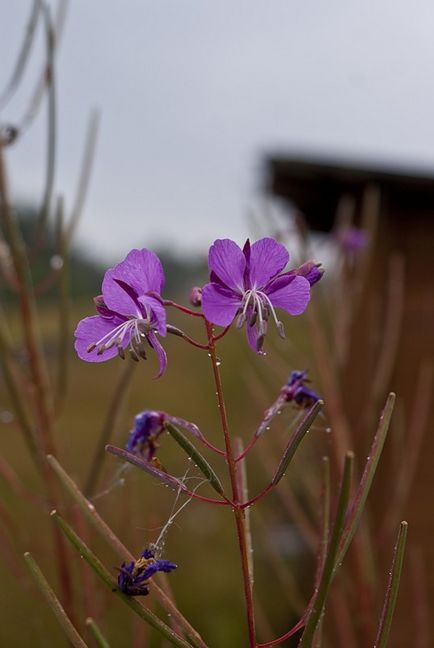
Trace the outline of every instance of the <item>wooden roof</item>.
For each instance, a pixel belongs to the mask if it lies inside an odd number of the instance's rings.
[[[372,184],[380,186],[383,203],[388,205],[387,211],[399,218],[411,216],[421,218],[434,217],[434,166],[430,169],[420,169],[390,164],[360,162],[351,160],[278,154],[269,156],[266,161],[266,191],[293,203],[302,211],[313,229],[326,231],[330,229],[340,197],[348,193],[360,198],[366,186]]]

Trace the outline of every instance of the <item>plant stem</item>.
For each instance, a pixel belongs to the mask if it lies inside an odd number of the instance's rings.
[[[106,568],[60,515],[56,511],[52,511],[51,515],[55,520],[73,546],[78,550],[81,555],[110,590],[123,600],[129,607],[154,628],[173,645],[179,648],[191,648],[191,644],[184,640],[152,612],[148,608],[142,607],[136,599],[123,593],[119,588],[116,582]]]
[[[25,560],[34,578],[39,589],[46,598],[58,621],[72,645],[76,648],[87,648],[87,645],[80,636],[60,603],[56,595],[48,583],[44,575],[30,553],[26,552],[24,555]]]
[[[394,549],[394,553],[384,603],[377,635],[373,648],[386,648],[388,644],[390,630],[396,603],[399,587],[403,563],[406,541],[408,525],[406,521],[402,521],[400,527],[398,537]]]
[[[248,551],[246,538],[245,517],[245,512],[241,507],[241,500],[238,486],[237,469],[231,442],[222,385],[213,332],[212,325],[205,320],[206,329],[208,338],[209,349],[209,353],[211,360],[220,417],[225,444],[226,454],[226,459],[231,483],[233,507],[241,560],[249,639],[250,648],[256,648],[254,611],[252,585],[250,577]]]

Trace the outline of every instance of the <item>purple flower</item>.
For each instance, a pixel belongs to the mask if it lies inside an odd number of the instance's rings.
[[[322,268],[320,263],[316,263],[313,261],[307,261],[301,265],[298,269],[298,275],[306,278],[309,282],[310,286],[312,286],[318,282],[322,277],[324,273],[324,269]]]
[[[285,397],[287,401],[293,401],[301,407],[308,408],[321,399],[316,392],[308,388],[305,383],[308,382],[306,371],[292,371],[289,377],[288,384],[284,387]]]
[[[357,254],[367,247],[368,243],[368,236],[366,231],[360,228],[354,227],[349,227],[340,230],[337,234],[337,240],[343,251],[350,254]]]
[[[310,296],[310,284],[306,278],[298,275],[296,269],[279,275],[288,263],[289,255],[284,246],[271,238],[264,238],[252,244],[247,240],[242,251],[231,239],[216,240],[209,250],[210,283],[203,287],[202,304],[204,315],[211,323],[222,326],[229,326],[237,315],[236,323],[239,328],[246,323],[249,344],[257,353],[261,351],[270,315],[274,321],[280,335],[284,337],[283,323],[278,320],[275,309],[280,308],[292,315],[299,315],[306,309]]]
[[[102,285],[102,295],[94,299],[98,315],[86,318],[80,321],[75,332],[75,349],[81,359],[91,362],[101,362],[119,355],[123,358],[127,347],[133,360],[146,359],[145,342],[154,350],[159,358],[159,377],[163,374],[167,364],[166,354],[157,337],[157,333],[162,336],[166,336],[166,312],[159,298],[164,282],[164,275],[160,260],[154,253],[146,249],[137,250],[133,249],[124,260],[106,272]]]
[[[146,453],[146,460],[151,461],[155,455],[158,447],[157,439],[164,430],[164,424],[166,417],[165,412],[155,411],[144,411],[135,416],[133,429],[130,432],[127,443],[126,448],[129,452],[137,452],[143,455]]]
[[[119,570],[118,581],[119,589],[125,594],[129,596],[149,595],[149,579],[156,573],[160,571],[168,573],[177,568],[177,565],[167,560],[155,559],[155,550],[150,547],[143,551],[140,558],[129,563],[123,562]]]

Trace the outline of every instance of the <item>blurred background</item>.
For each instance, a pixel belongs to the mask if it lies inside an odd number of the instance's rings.
[[[336,437],[343,448],[348,438],[362,465],[388,390],[398,393],[393,435],[374,489],[369,517],[370,559],[360,564],[357,552],[350,559],[356,586],[345,576],[333,600],[325,646],[371,646],[372,612],[379,613],[396,528],[401,519],[409,519],[411,537],[392,646],[432,645],[429,620],[434,596],[431,414],[434,306],[428,263],[434,249],[434,95],[432,84],[434,6],[427,0],[413,2],[379,0],[374,7],[358,1],[303,2],[148,2],[128,0],[122,3],[49,2],[56,37],[52,46],[51,86],[44,79],[47,45],[42,19],[32,22],[33,2],[0,2],[0,124],[5,142],[10,196],[27,242],[32,242],[35,221],[46,203],[49,226],[33,267],[45,354],[55,383],[57,358],[67,345],[69,371],[55,430],[61,461],[83,487],[88,482],[98,439],[106,435],[122,446],[134,415],[142,409],[162,409],[200,424],[217,444],[219,435],[212,383],[206,358],[173,339],[168,341],[169,369],[163,380],[155,382],[153,360],[132,370],[112,363],[90,367],[72,356],[72,331],[79,318],[92,313],[91,297],[98,293],[105,267],[122,259],[131,248],[145,246],[159,252],[166,270],[166,296],[186,301],[190,286],[206,282],[206,251],[215,238],[253,239],[272,234],[289,246],[294,264],[314,255],[327,270],[312,311],[287,323],[287,343],[271,341],[267,358],[254,358],[237,332],[223,342],[222,367],[232,425],[247,439],[292,369],[309,369],[315,389],[326,399],[326,415],[304,446],[293,474],[266,511],[254,512],[258,610],[263,641],[285,631],[289,618],[296,621],[310,590],[317,534],[321,453],[336,456]],[[5,476],[10,463],[26,493],[40,487],[17,430],[10,400],[2,383],[0,422],[4,488],[3,551],[0,638],[7,646],[45,645],[48,626],[55,645],[62,645],[61,634],[22,571],[21,554],[29,545],[50,572],[47,534],[39,512],[19,497]],[[167,557],[181,565],[171,580],[181,607],[213,645],[242,646],[242,602],[237,585],[237,554],[227,552],[233,530],[219,513],[191,504],[167,540]],[[105,458],[93,492],[103,513],[135,554],[153,538],[170,511],[174,498],[143,476],[130,474],[123,488],[116,481],[116,465],[112,457]],[[80,601],[83,618],[91,612],[104,624],[114,646],[159,645],[157,637],[144,637],[118,605],[98,591]],[[65,260],[58,247],[55,214],[59,195],[75,238],[68,260],[69,293],[68,339],[60,337],[59,295],[55,275],[63,270]],[[263,484],[286,441],[284,426],[277,426],[271,449],[253,457],[250,472],[253,490]],[[20,351],[19,321],[13,291],[2,281],[2,294],[18,361],[25,363]],[[26,64],[19,68],[26,28],[34,23]],[[7,240],[2,238],[0,261],[6,278],[9,264]],[[165,447],[161,455],[181,473],[184,464]],[[351,246],[344,234],[363,231],[363,244]],[[121,389],[123,396],[110,420],[110,405]],[[25,627],[17,627],[17,610],[29,616]],[[78,597],[85,576],[77,574],[75,589]],[[114,570],[114,558],[94,541]],[[211,574],[204,594],[203,569]]]

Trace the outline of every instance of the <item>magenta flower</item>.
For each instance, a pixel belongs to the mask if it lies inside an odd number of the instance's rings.
[[[231,239],[216,240],[209,250],[210,283],[204,286],[202,297],[202,307],[206,318],[212,323],[222,326],[229,326],[237,315],[236,323],[239,328],[246,322],[249,345],[260,354],[270,317],[273,319],[280,335],[284,337],[283,325],[276,316],[276,308],[280,308],[292,315],[299,315],[306,309],[310,296],[310,283],[305,277],[297,275],[297,269],[280,274],[288,263],[289,255],[284,246],[271,238],[264,238],[251,245],[248,239],[242,251]]]
[[[158,298],[164,285],[164,274],[160,260],[154,253],[146,249],[133,249],[124,260],[106,272],[102,285],[102,295],[94,299],[98,315],[86,318],[80,321],[75,332],[75,350],[81,359],[91,362],[103,362],[118,355],[124,358],[127,347],[133,360],[146,359],[146,343],[156,352],[159,362],[159,377],[163,374],[167,364],[166,354],[157,337],[157,333],[162,336],[166,336],[166,315],[164,307]]]

